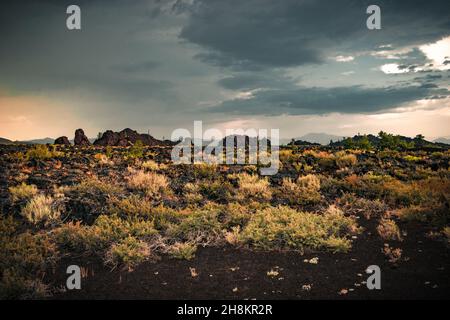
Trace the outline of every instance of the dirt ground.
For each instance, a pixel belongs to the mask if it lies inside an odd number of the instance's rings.
[[[63,291],[55,294],[51,299],[258,299],[448,299],[450,295],[450,253],[446,244],[429,238],[425,236],[427,230],[420,226],[409,224],[401,227],[409,233],[403,242],[397,244],[403,249],[402,260],[397,267],[387,261],[381,250],[385,243],[376,235],[374,223],[361,218],[361,224],[368,230],[355,239],[352,251],[348,254],[315,253],[311,252],[302,255],[296,252],[259,252],[228,247],[199,249],[195,258],[190,261],[171,259],[165,256],[161,261],[143,263],[133,271],[111,270],[104,266],[100,260],[86,260],[82,258],[64,258],[53,274],[47,276],[55,284],[64,287],[66,277],[65,268],[72,263],[86,268],[88,276],[82,280],[82,290]],[[364,271],[368,266],[374,264],[381,267],[381,290],[368,290],[364,282],[368,276]],[[304,260],[318,257],[318,264],[313,264]],[[276,276],[266,274],[271,270],[278,272]]]

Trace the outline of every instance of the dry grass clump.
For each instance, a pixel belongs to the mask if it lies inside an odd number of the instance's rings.
[[[426,202],[419,205],[414,205],[397,209],[393,212],[400,220],[407,221],[416,221],[424,223],[429,223],[435,227],[440,228],[446,226],[450,221],[450,217],[448,208],[448,204],[446,202],[432,201],[427,203]]]
[[[69,187],[64,191],[72,195],[80,195],[84,197],[94,196],[96,197],[107,196],[111,196],[118,195],[124,192],[124,189],[118,185],[109,182],[98,180],[100,179],[93,177],[95,178],[88,178],[84,180],[79,184],[74,186]]]
[[[260,178],[256,175],[251,175],[247,173],[240,173],[235,176],[238,180],[239,187],[238,194],[238,198],[242,200],[252,198],[250,199],[270,200],[272,196],[272,192],[270,188],[270,183],[267,178]]]
[[[289,178],[283,178],[281,187],[280,188],[280,193],[279,198],[287,200],[291,204],[311,204],[319,202],[321,200],[320,187],[320,179],[314,175],[310,174],[308,175],[299,177],[295,183]]]
[[[150,217],[154,208],[151,202],[147,199],[143,198],[135,194],[133,194],[128,197],[118,200],[113,201],[111,204],[111,212],[123,217]]]
[[[195,183],[186,183],[184,187],[183,193],[185,198],[187,202],[193,204],[197,203],[201,203],[203,201],[203,197],[201,193],[200,192],[201,188],[199,184]]]
[[[94,155],[94,159],[97,160],[100,165],[114,165],[114,162],[108,158],[108,156],[106,154],[98,153]]]
[[[387,244],[385,244],[383,249],[382,250],[382,251],[386,257],[387,257],[389,262],[393,264],[398,264],[396,263],[400,262],[402,255],[402,249],[398,248],[393,248],[391,247]]]
[[[345,180],[345,184],[348,189],[359,196],[371,199],[382,199],[387,203],[391,205],[406,205],[417,204],[425,200],[429,195],[426,187],[420,187],[419,183],[415,181],[405,182],[399,180],[389,175],[380,175],[369,173],[362,176],[355,176],[357,175],[348,176]]]
[[[232,245],[235,246],[239,245],[240,241],[241,241],[240,237],[240,233],[241,229],[239,226],[234,226],[236,227],[232,227],[230,231],[224,231],[224,238],[227,243]]]
[[[357,162],[357,157],[353,154],[347,154],[344,152],[337,152],[335,155],[335,160],[336,164],[340,169],[354,166]]]
[[[135,238],[131,236],[129,236],[124,239],[120,240],[118,243],[114,243],[106,253],[105,256],[105,264],[110,265],[114,268],[121,266],[126,270],[131,271],[138,265],[143,262],[147,260],[151,257],[151,251],[149,245],[145,242]]]
[[[19,185],[14,187],[10,187],[9,190],[11,198],[11,201],[14,203],[28,200],[30,199],[38,193],[38,188],[34,185],[27,185],[26,183],[22,183]]]
[[[377,231],[381,238],[385,240],[396,240],[401,241],[402,239],[399,227],[397,225],[394,221],[390,219],[386,219],[382,218],[379,223],[377,227]]]
[[[341,207],[345,208],[345,212],[350,212],[353,214],[362,214],[366,219],[370,219],[373,217],[380,217],[388,210],[388,206],[382,201],[378,199],[372,200],[355,196],[354,194],[346,193],[339,199],[339,203]]]
[[[395,215],[402,220],[407,221],[415,221],[426,222],[431,214],[433,214],[434,210],[434,208],[426,206],[427,207],[420,205],[415,205],[411,206],[400,208],[394,211]]]
[[[53,198],[49,196],[42,195],[38,195],[34,197],[22,208],[21,213],[22,216],[27,219],[27,221],[33,224],[38,224],[42,222],[51,223],[57,221],[60,217],[60,211],[57,207]]]
[[[170,256],[175,257],[173,258],[179,259],[190,260],[194,258],[197,250],[197,246],[195,243],[189,242],[175,242],[174,244],[170,246],[168,251],[169,251]]]
[[[320,179],[316,176],[312,174],[311,174],[304,176],[300,176],[297,181],[297,184],[302,188],[309,189],[307,190],[314,191],[319,191],[320,189]]]
[[[132,170],[131,174],[127,177],[128,183],[128,187],[132,189],[143,191],[150,197],[159,197],[165,193],[169,192],[169,181],[165,175],[152,172],[145,172],[141,170],[136,171]]]
[[[358,232],[358,228],[354,219],[343,215],[342,211],[334,207],[330,207],[323,215],[297,211],[288,207],[280,206],[265,209],[254,214],[240,235],[240,240],[244,243],[258,248],[267,249],[275,249],[288,248],[302,250],[306,248],[317,249],[323,249],[335,252],[347,252],[351,247],[351,241],[346,237],[351,233]]]
[[[89,178],[84,180],[79,184],[61,189],[66,197],[66,206],[69,219],[74,220],[81,220],[87,223],[92,224],[98,216],[108,212],[111,204],[111,199],[124,195],[125,191],[121,186],[107,181],[103,181],[96,178]]]
[[[303,152],[304,157],[305,156],[311,156],[317,159],[329,158],[333,158],[333,154],[326,151],[323,151],[310,149]]]
[[[160,165],[156,162],[152,160],[148,160],[144,162],[141,165],[142,168],[151,171],[156,171],[160,169]]]

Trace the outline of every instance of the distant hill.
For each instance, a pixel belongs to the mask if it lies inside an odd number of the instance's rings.
[[[436,143],[441,143],[450,145],[450,137],[441,137],[439,138],[438,138],[434,140],[432,141]]]
[[[295,139],[296,140],[302,140],[308,142],[314,143],[318,143],[323,145],[327,145],[329,144],[331,140],[335,142],[335,141],[342,140],[344,136],[340,136],[324,133],[309,133],[307,134]]]
[[[0,145],[6,145],[13,144],[13,141],[9,140],[10,139],[2,138],[0,136]]]
[[[53,143],[55,139],[54,138],[46,137],[47,138],[35,139],[29,140],[19,141],[16,143],[29,144],[53,144]]]
[[[428,141],[424,139],[414,138],[398,135],[390,135],[392,139],[396,140],[398,146],[402,145],[406,148],[416,148],[443,149],[448,149],[449,145],[444,143]],[[348,143],[357,145],[366,138],[373,147],[380,147],[383,141],[377,136],[370,134],[367,135],[356,135],[353,137],[349,137],[343,140],[335,142],[329,145],[333,147],[346,147]],[[352,141],[346,141],[350,139]]]

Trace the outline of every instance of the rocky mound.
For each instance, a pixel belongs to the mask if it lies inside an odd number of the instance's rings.
[[[308,147],[315,146],[321,146],[321,144],[312,142],[310,142],[302,140],[294,140],[290,142],[289,141],[288,146],[304,146]]]
[[[134,130],[127,128],[119,132],[113,132],[112,130],[108,130],[102,134],[102,136],[94,142],[94,146],[126,146],[135,144],[139,139],[145,146],[157,146],[174,145],[170,140],[159,140],[148,134],[141,134]]]
[[[65,136],[62,136],[58,138],[54,141],[54,144],[61,145],[70,145],[70,143],[69,139]]]
[[[89,140],[86,136],[83,130],[84,129],[78,129],[75,131],[75,135],[74,142],[75,146],[90,146],[91,144]]]

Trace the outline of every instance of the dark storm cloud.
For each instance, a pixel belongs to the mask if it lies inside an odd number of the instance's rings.
[[[448,85],[448,81],[444,77],[446,72],[449,72],[447,71],[441,71],[435,70],[430,72],[424,76],[415,77],[413,80],[414,82],[419,84],[422,88],[434,88],[445,87]]]
[[[421,77],[417,77],[413,79],[416,81],[426,81],[428,82],[442,79],[442,75],[440,74],[428,74],[428,75]]]
[[[128,64],[117,65],[112,67],[113,70],[117,70],[123,72],[128,73],[143,72],[152,71],[158,67],[159,63],[154,61],[142,61],[144,62],[126,63]]]
[[[365,12],[371,1],[343,0],[332,1],[318,0],[243,0],[136,1],[65,0],[29,1],[20,0],[0,4],[0,91],[9,91],[19,94],[39,93],[58,96],[73,89],[74,95],[62,98],[76,104],[85,97],[95,96],[100,102],[93,109],[88,101],[78,112],[90,120],[94,112],[103,120],[105,112],[110,116],[106,121],[122,122],[123,118],[143,121],[148,114],[159,124],[185,120],[187,113],[199,115],[198,110],[223,99],[223,89],[240,91],[257,89],[252,99],[226,101],[212,110],[253,115],[288,113],[292,114],[342,112],[376,112],[407,102],[432,96],[440,97],[448,94],[425,81],[416,81],[417,86],[370,88],[359,86],[341,87],[339,76],[343,71],[332,65],[335,54],[351,55],[355,52],[370,52],[376,48],[380,50],[394,50],[400,46],[420,44],[437,40],[450,32],[450,2],[437,0],[419,1],[377,1],[382,10],[382,31],[368,31],[365,25],[367,16]],[[323,63],[323,70],[309,72],[320,79],[337,78],[332,84],[340,88],[298,87],[299,79],[291,79],[286,68]],[[65,26],[66,6],[73,3],[80,4],[82,11],[82,31],[68,31]],[[411,71],[428,62],[422,52],[416,50],[408,54],[409,58],[398,62]],[[372,72],[355,56],[355,64],[351,64],[357,75]],[[202,109],[204,118],[216,115]],[[308,77],[300,72],[295,75],[301,80]],[[385,74],[374,75],[384,82]],[[392,47],[378,48],[391,43]]]
[[[382,30],[372,31],[366,28],[366,8],[373,1],[339,0],[335,1],[317,0],[287,0],[283,1],[263,0],[230,1],[216,0],[195,0],[189,8],[190,16],[189,21],[180,34],[182,38],[202,46],[206,51],[196,56],[202,60],[215,65],[237,69],[254,69],[266,67],[287,67],[322,62],[331,50],[359,50],[372,49],[388,43],[395,47],[434,41],[449,33],[450,27],[450,2],[442,0],[418,1],[395,1],[383,0],[377,1],[382,13]]]
[[[159,21],[148,17],[155,10],[160,9],[160,1],[141,2],[137,1],[76,1],[81,8],[82,31],[67,31],[65,20],[67,18],[66,7],[74,1],[25,1],[21,0],[0,5],[0,27],[2,38],[0,45],[0,87],[15,92],[30,93],[44,93],[61,90],[81,90],[105,97],[109,100],[142,101],[149,99],[157,99],[173,103],[175,95],[172,83],[168,78],[163,79],[154,71],[162,62],[162,56],[152,51],[151,43],[133,40],[139,28],[153,30]]]
[[[449,96],[449,91],[445,89],[437,89],[433,86],[421,85],[423,86],[394,86],[379,88],[368,88],[359,86],[326,88],[315,87],[311,88],[301,87],[296,89],[286,90],[281,89],[275,90],[264,90],[255,92],[251,98],[247,99],[237,99],[226,101],[215,107],[214,111],[218,112],[238,114],[243,114],[277,115],[284,114],[296,115],[305,114],[325,114],[333,112],[348,113],[372,113],[393,108],[419,99],[442,98]]]
[[[224,78],[218,81],[219,85],[226,89],[233,90],[251,90],[259,88],[268,88],[281,87],[288,88],[294,86],[292,79],[273,72],[264,72],[262,73],[240,73],[236,75],[230,77]]]

